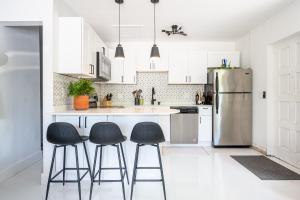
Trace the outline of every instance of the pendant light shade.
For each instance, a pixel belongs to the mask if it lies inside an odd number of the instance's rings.
[[[156,44],[155,44],[152,46],[150,58],[153,59],[159,59],[160,57],[159,49],[158,48]]]
[[[151,4],[152,2],[154,6],[154,43],[151,50],[150,58],[151,60],[155,59],[159,59],[160,57],[159,49],[156,43],[156,14],[155,10],[156,12],[155,8],[156,4],[160,1],[158,0],[151,0]]]
[[[119,36],[118,34],[119,39],[119,43],[116,48],[115,54],[115,58],[118,59],[124,59],[125,57],[124,51],[122,45],[120,43],[120,19],[121,21],[120,16],[120,7],[123,2],[123,0],[115,0],[116,3],[119,4],[119,10],[118,15],[119,13]]]
[[[116,46],[115,57],[117,59],[124,59],[125,57],[123,48],[121,44],[118,44],[117,48]]]

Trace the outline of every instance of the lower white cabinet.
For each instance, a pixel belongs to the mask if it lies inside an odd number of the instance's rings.
[[[198,122],[199,120],[198,133],[198,138],[199,144],[204,145],[210,146],[211,145],[212,137],[212,107],[210,106],[199,106],[199,115]]]

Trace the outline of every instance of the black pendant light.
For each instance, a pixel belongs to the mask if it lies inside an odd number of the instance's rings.
[[[153,2],[154,8],[154,42],[153,46],[151,50],[150,59],[159,59],[160,57],[160,55],[158,47],[156,44],[156,15],[155,8],[156,4],[160,1],[158,0],[151,0],[152,4]]]
[[[115,54],[115,58],[118,59],[124,59],[125,57],[123,48],[121,44],[120,43],[120,7],[123,2],[123,0],[115,0],[116,3],[119,4],[119,43],[116,48]]]

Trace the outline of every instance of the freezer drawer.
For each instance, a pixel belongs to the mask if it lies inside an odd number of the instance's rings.
[[[170,143],[173,144],[197,144],[198,142],[198,113],[196,114],[172,114],[171,117],[171,124]]]
[[[213,120],[213,144],[216,146],[248,146],[252,144],[252,93],[219,94],[218,95],[218,101],[215,94],[214,97]]]

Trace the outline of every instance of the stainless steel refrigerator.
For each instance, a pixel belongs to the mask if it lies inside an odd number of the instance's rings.
[[[209,69],[208,74],[208,82],[211,86],[213,103],[213,146],[250,146],[252,143],[252,69]]]

